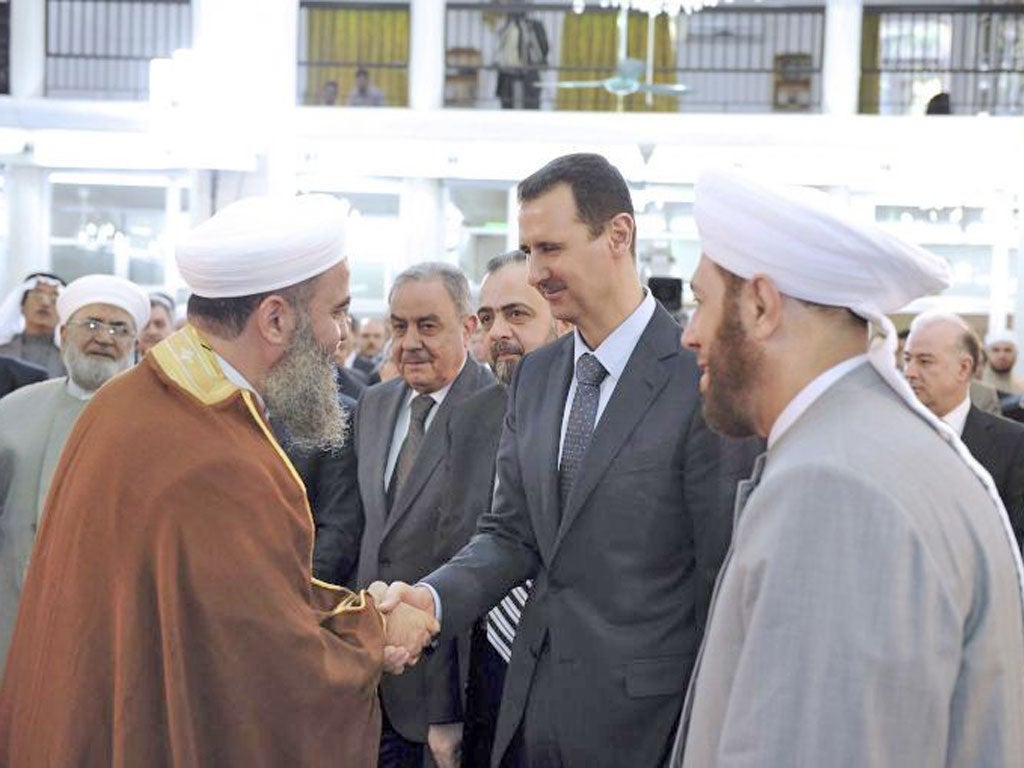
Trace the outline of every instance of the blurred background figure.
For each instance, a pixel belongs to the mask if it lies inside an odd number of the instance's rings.
[[[175,318],[176,306],[172,297],[165,292],[151,292],[150,297],[150,319],[140,333],[137,343],[137,356],[140,360],[150,349],[175,331]]]
[[[371,82],[369,72],[364,68],[360,68],[356,74],[356,83],[346,102],[348,106],[372,107],[386,106],[383,91]]]
[[[55,337],[58,320],[56,301],[66,282],[54,273],[36,272],[27,276],[23,283],[14,289],[0,306],[0,356],[12,357],[45,369],[49,377],[63,376],[66,372]]]

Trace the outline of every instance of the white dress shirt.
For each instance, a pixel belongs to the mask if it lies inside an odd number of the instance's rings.
[[[411,402],[419,393],[410,389],[399,411],[392,436],[389,454],[383,479],[384,489],[388,488],[403,443],[408,432],[411,419]],[[446,386],[428,395],[436,402],[428,414],[424,426],[424,435],[429,429],[440,407],[455,381],[461,373],[466,363],[466,359],[456,377]]]
[[[971,406],[971,402],[969,394],[962,402],[942,417],[942,421],[946,423],[958,436],[962,435],[966,420]]]
[[[803,414],[812,404],[834,384],[845,375],[860,365],[868,362],[868,354],[863,354],[845,360],[822,373],[803,388],[785,407],[779,415],[768,434],[767,446],[769,450],[778,440]]]
[[[577,361],[585,353],[592,352],[608,373],[600,385],[598,407],[594,425],[595,429],[640,338],[655,312],[656,306],[655,300],[650,292],[645,290],[644,298],[634,311],[614,329],[610,335],[594,351],[589,348],[578,330],[574,331],[573,374],[564,404],[559,445],[559,465],[573,399],[577,388],[575,366]]]
[[[266,406],[261,396],[242,374],[233,366],[217,353],[213,352],[216,359],[221,368],[222,372],[229,381],[240,388],[245,389],[253,393],[262,412],[266,417]]]

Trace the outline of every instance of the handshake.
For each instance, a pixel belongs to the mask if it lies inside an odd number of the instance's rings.
[[[430,644],[440,629],[432,596],[429,590],[423,587],[414,587],[402,582],[393,582],[390,586],[379,580],[371,584],[367,590],[374,600],[378,609],[385,618],[386,630],[384,654],[384,670],[391,674],[400,674],[416,663],[423,652],[432,650]]]

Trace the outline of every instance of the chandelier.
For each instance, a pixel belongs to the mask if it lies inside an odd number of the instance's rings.
[[[706,8],[718,6],[718,0],[598,0],[595,4],[594,0],[590,0],[591,5],[596,5],[601,8],[615,8],[636,11],[653,16],[663,13],[673,17],[683,13],[688,15]],[[573,11],[578,14],[583,13],[588,4],[587,0],[573,0],[572,5]]]

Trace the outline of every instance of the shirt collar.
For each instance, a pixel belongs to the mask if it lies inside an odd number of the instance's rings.
[[[248,390],[254,394],[261,409],[266,412],[266,407],[262,397],[259,393],[237,369],[221,356],[214,351],[213,353],[224,375],[231,383],[240,388]]]
[[[608,373],[608,378],[615,380],[620,378],[631,355],[655,311],[656,305],[652,294],[645,289],[643,299],[634,311],[613,330],[611,334],[593,351],[589,348],[578,329],[574,331],[574,364],[584,354],[591,351]]]
[[[862,354],[845,360],[823,372],[803,388],[785,407],[779,415],[768,434],[767,446],[769,450],[782,436],[819,397],[841,378],[861,364],[868,362],[868,354]]]
[[[87,390],[79,386],[69,375],[66,380],[66,388],[69,395],[74,398],[83,401],[89,401],[95,394],[95,390]]]
[[[969,393],[963,401],[941,418],[957,435],[961,435],[971,406],[971,402]]]

